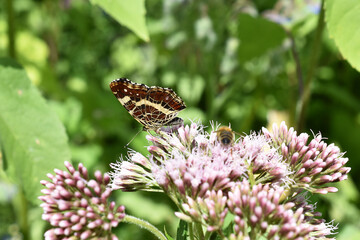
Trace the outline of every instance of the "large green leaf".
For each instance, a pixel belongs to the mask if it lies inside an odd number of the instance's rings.
[[[146,41],[149,41],[149,36],[145,21],[145,15],[146,11],[145,6],[145,0],[130,0],[132,1],[126,0],[92,0],[91,2],[99,6],[110,15],[120,23],[132,30],[134,32],[141,38]]]
[[[326,20],[330,36],[335,40],[335,42],[343,56],[354,68],[360,71],[360,30],[359,26],[360,20],[360,0],[327,0],[325,3],[325,12]]]
[[[0,136],[1,146],[4,156],[4,167],[9,177],[25,190],[26,198],[35,203],[40,194],[41,184],[38,182],[42,179],[47,179],[46,174],[53,171],[54,168],[63,168],[63,162],[70,159],[70,153],[64,128],[57,116],[47,104],[37,89],[32,85],[23,69],[6,66],[0,66]]]
[[[238,35],[240,40],[239,53],[239,58],[240,62],[244,62],[260,56],[266,53],[270,50],[281,45],[286,36],[284,29],[280,25],[260,17],[256,18],[246,14],[240,14],[239,17]]]

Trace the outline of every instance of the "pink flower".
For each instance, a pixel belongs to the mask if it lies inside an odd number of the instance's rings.
[[[263,237],[278,239],[293,239],[298,238],[313,239],[330,235],[335,227],[317,218],[322,214],[316,213],[313,205],[308,203],[304,197],[307,192],[326,194],[338,190],[323,184],[344,180],[351,169],[343,165],[348,161],[334,144],[326,145],[319,134],[308,143],[309,136],[305,133],[298,135],[293,128],[288,129],[285,123],[281,123],[280,128],[274,125],[272,133],[263,127],[262,132],[239,137],[236,141],[224,144],[219,140],[215,128],[209,135],[200,124],[193,123],[189,125],[166,131],[157,131],[155,135],[148,135],[147,139],[152,143],[148,146],[149,157],[134,152],[130,152],[128,161],[122,161],[112,165],[114,172],[110,173],[112,180],[110,186],[114,189],[121,189],[125,191],[143,190],[148,191],[164,191],[175,203],[179,209],[175,214],[184,221],[199,224],[205,228],[207,232],[216,232],[220,237],[231,239],[253,239]],[[233,228],[225,230],[224,223],[230,212],[233,216],[232,224]]]
[[[228,201],[227,205],[231,213],[235,214],[234,221],[235,222],[234,229],[235,233],[232,234],[232,238],[236,239],[239,237],[247,236],[253,239],[257,239],[266,234],[268,239],[317,239],[331,234],[335,227],[317,220],[311,214],[312,208],[307,207],[307,204],[300,208],[300,204],[292,201],[282,202],[281,197],[285,192],[285,188],[272,188],[270,184],[261,184],[250,186],[248,181],[244,180],[237,183],[228,194]],[[258,229],[258,231],[251,233],[247,230],[249,225],[253,229]]]
[[[271,134],[267,129],[263,128],[262,130],[265,136],[271,141],[273,145],[278,147],[285,162],[289,164],[289,171],[293,172],[288,177],[292,180],[294,188],[303,188],[311,192],[316,193],[325,194],[329,192],[335,192],[338,190],[334,187],[324,187],[324,184],[341,181],[347,179],[347,174],[351,168],[343,166],[347,163],[348,159],[343,157],[344,153],[340,152],[339,148],[333,144],[328,145],[322,140],[322,136],[319,134],[309,142],[308,141],[309,136],[305,133],[298,135],[293,128],[288,129],[283,121],[279,127],[275,125],[273,127],[273,131]]]
[[[46,188],[42,190],[43,195],[38,198],[44,202],[40,205],[44,210],[42,217],[53,227],[44,234],[45,239],[72,239],[75,237],[82,239],[96,238],[117,239],[117,237],[111,233],[111,228],[116,227],[125,215],[125,206],[120,206],[115,209],[115,202],[107,203],[112,190],[105,188],[110,181],[109,175],[102,175],[99,171],[95,172],[95,179],[89,179],[87,169],[80,163],[77,170],[68,162],[64,162],[68,172],[55,169],[55,175],[47,174],[51,181],[42,180],[41,182]]]

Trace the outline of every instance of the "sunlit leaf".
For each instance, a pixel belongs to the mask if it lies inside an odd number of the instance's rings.
[[[325,12],[326,20],[330,36],[335,40],[335,42],[343,56],[354,68],[360,71],[360,55],[358,49],[360,49],[360,30],[359,26],[360,20],[360,1],[352,0],[344,0],[340,1],[332,0],[326,0],[325,3]]]
[[[145,0],[130,0],[132,1],[124,0],[92,0],[91,2],[99,6],[110,15],[120,23],[132,30],[134,32],[141,38],[145,41],[149,41],[149,36],[145,21],[145,15],[146,11],[145,6]]]
[[[70,159],[70,152],[67,143],[67,137],[63,126],[54,112],[47,104],[39,92],[30,82],[24,70],[1,66],[0,67],[0,136],[4,158],[4,167],[10,178],[23,188],[28,199],[34,202],[36,201],[42,187],[39,181],[46,178],[46,174],[53,171],[54,168],[63,168],[63,162]]]

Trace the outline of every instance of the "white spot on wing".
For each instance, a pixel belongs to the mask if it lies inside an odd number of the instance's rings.
[[[160,127],[166,124],[170,121],[175,118],[175,117],[179,111],[175,110],[170,107],[169,102],[172,99],[178,99],[180,104],[183,104],[182,101],[171,89],[167,88],[156,87],[156,86],[149,87],[143,84],[139,84],[132,82],[129,80],[122,80],[124,97],[118,97],[119,102],[126,108],[129,108],[131,105],[131,109],[127,109],[128,111],[134,118],[148,129]],[[150,89],[156,94],[165,94],[164,98],[160,102],[154,103],[150,101],[154,100],[148,95]],[[142,104],[151,108],[141,108]],[[137,101],[132,100],[130,99],[136,97]],[[165,117],[160,120],[160,116]],[[145,110],[151,110],[148,112]],[[143,96],[143,91],[145,92]]]

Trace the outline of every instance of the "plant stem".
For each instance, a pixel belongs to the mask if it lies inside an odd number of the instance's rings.
[[[25,194],[23,190],[20,190],[18,195],[17,198],[13,199],[15,200],[14,204],[17,206],[18,206],[17,212],[17,216],[19,223],[22,235],[23,235],[22,239],[26,240],[30,239],[29,234],[28,214],[28,202],[26,198]]]
[[[193,225],[192,223],[188,223],[189,235],[190,240],[194,240],[194,236]]]
[[[291,76],[289,76],[289,84],[291,85],[291,89],[295,89],[296,84],[297,86],[297,94],[295,91],[291,90],[291,96],[289,99],[289,120],[288,120],[290,125],[295,125],[296,107],[298,100],[303,93],[304,85],[303,69],[302,68],[298,50],[297,48],[295,39],[290,29],[283,27],[283,28],[287,35],[290,41],[291,45],[291,54],[293,58],[293,60],[295,64],[295,77],[296,75],[295,81],[292,81]],[[291,73],[288,74],[292,74],[292,71]]]
[[[321,8],[318,20],[317,28],[315,34],[315,38],[313,44],[311,53],[311,57],[309,61],[308,73],[307,73],[305,81],[304,90],[300,98],[298,103],[297,126],[297,130],[300,131],[303,129],[305,122],[307,108],[310,100],[311,94],[311,86],[314,79],[314,75],[317,65],[319,55],[321,47],[321,43],[322,35],[324,27],[324,0],[321,0]]]
[[[299,56],[296,46],[295,40],[293,35],[290,30],[289,30],[285,28],[284,29],[290,40],[291,44],[291,52],[294,59],[296,70],[296,74],[298,82],[298,91],[300,96],[302,95],[304,86],[303,73]]]
[[[212,232],[207,231],[205,234],[205,239],[210,239],[210,238],[212,234]]]
[[[245,164],[248,169],[248,173],[249,179],[251,186],[254,186],[255,184],[255,178],[253,172],[253,170],[251,164],[250,164],[246,161],[245,160]]]
[[[196,232],[197,232],[198,239],[202,240],[206,240],[205,239],[201,223],[195,223]]]
[[[257,239],[257,236],[256,231],[253,227],[250,232],[250,239]]]
[[[158,229],[154,226],[148,222],[138,218],[128,215],[126,215],[123,220],[123,222],[132,223],[141,227],[147,230],[156,236],[158,239],[163,240],[167,240],[166,236]]]
[[[15,43],[15,22],[13,4],[13,0],[6,0],[6,6],[8,31],[8,53],[10,57],[15,59],[16,58]]]

